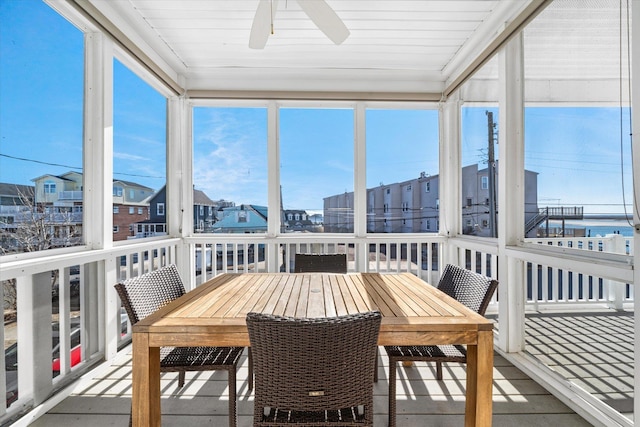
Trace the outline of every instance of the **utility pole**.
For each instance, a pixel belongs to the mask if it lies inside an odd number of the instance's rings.
[[[496,125],[493,120],[493,112],[486,111],[488,122],[488,179],[489,201],[489,212],[490,216],[489,221],[490,233],[490,237],[497,237],[496,193],[495,188],[495,164],[494,141],[495,138],[494,131]]]

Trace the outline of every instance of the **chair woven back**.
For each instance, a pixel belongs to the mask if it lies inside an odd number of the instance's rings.
[[[445,268],[437,287],[442,291],[476,312],[484,316],[489,303],[498,285],[497,281],[490,278],[474,272],[454,265],[448,264]]]
[[[319,411],[340,409],[365,405],[365,416],[372,417],[374,363],[381,316],[378,311],[330,318],[300,319],[256,313],[249,313],[246,318],[253,356],[255,379],[255,414],[258,418],[265,407],[297,411]]]
[[[298,273],[315,272],[343,273],[347,273],[347,259],[346,254],[295,254],[294,272]]]
[[[172,264],[142,275],[137,277],[131,278],[115,285],[115,287],[126,310],[132,325],[143,319],[156,311],[165,305],[181,296],[185,293],[185,289],[176,267]]]

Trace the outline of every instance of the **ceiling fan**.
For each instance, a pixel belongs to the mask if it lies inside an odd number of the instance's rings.
[[[325,35],[336,44],[341,44],[349,36],[350,32],[332,8],[327,4],[325,0],[296,0],[304,12]],[[273,23],[277,9],[278,4],[278,0],[260,0],[254,18],[251,30],[249,42],[249,47],[253,49],[263,49],[267,42],[269,35],[273,33]]]

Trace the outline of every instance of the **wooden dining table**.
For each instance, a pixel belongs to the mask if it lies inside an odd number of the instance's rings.
[[[349,273],[345,274],[321,273],[225,273],[215,277],[175,300],[133,326],[133,426],[157,426],[161,425],[159,350],[161,346],[250,346],[245,317],[250,311],[305,318],[330,317],[378,309],[382,316],[378,345],[414,345],[463,344],[467,346],[467,368],[465,426],[490,426],[492,421],[493,342],[493,323],[412,274]]]

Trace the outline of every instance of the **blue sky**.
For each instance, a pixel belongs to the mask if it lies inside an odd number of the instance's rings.
[[[39,0],[0,0],[0,176],[0,182],[32,184],[31,179],[47,173],[59,174],[82,167],[83,34]],[[527,108],[525,162],[528,169],[538,172],[538,205],[582,205],[586,212],[622,212],[623,169],[628,205],[631,193],[629,140],[620,141],[621,113],[618,108],[547,108]],[[320,110],[284,109],[280,113],[281,180],[285,208],[319,210],[324,197],[353,189],[353,113],[348,109]],[[232,200],[238,203],[266,204],[266,110],[259,108],[197,108],[194,113],[194,184],[211,198]],[[165,99],[119,63],[114,61],[114,176],[158,189],[165,183]],[[438,122],[436,111],[409,111],[369,110],[367,114],[367,186],[388,184],[417,177],[422,172],[433,175],[438,173]],[[486,108],[463,109],[463,164],[485,163],[487,150]],[[628,135],[628,111],[623,111],[623,135]]]

